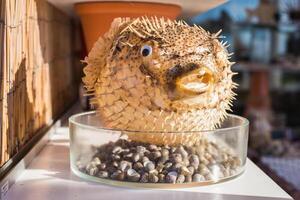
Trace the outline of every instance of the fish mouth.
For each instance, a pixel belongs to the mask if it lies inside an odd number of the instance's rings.
[[[212,71],[206,67],[200,65],[195,63],[189,63],[184,66],[177,65],[169,70],[169,92],[170,90],[169,96],[174,100],[188,97],[192,97],[200,95],[205,93],[211,90],[212,86],[215,81]]]

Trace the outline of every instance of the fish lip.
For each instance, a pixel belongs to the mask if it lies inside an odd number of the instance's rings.
[[[189,63],[183,66],[181,65],[176,65],[168,70],[167,75],[168,92],[170,100],[177,100],[189,97],[198,96],[208,91],[211,84],[211,80],[214,80],[213,74],[211,70],[206,67],[196,63]],[[204,77],[208,75],[208,81],[206,80],[202,81]]]
[[[176,86],[176,79],[181,76],[183,76],[191,71],[192,71],[200,67],[200,65],[196,63],[188,63],[184,65],[178,64],[177,64],[169,69],[167,70],[166,75],[166,82],[168,86],[168,89],[172,91],[175,90]]]

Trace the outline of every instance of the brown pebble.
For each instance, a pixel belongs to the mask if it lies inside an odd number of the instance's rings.
[[[156,160],[161,157],[161,152],[157,151],[155,151],[151,153],[151,158],[152,156],[153,160]]]
[[[150,144],[148,148],[150,151],[154,151],[157,150],[157,146],[153,144]]]
[[[200,161],[199,162],[199,157],[196,155],[194,154],[190,156],[190,166],[191,164],[194,168],[198,168]]]
[[[97,171],[99,171],[97,167],[92,167],[94,168],[90,168],[88,172],[89,172],[89,175],[94,176],[99,172]]]
[[[146,163],[145,162],[149,161],[149,158],[145,156],[142,158],[142,163]]]
[[[122,150],[123,149],[119,146],[115,146],[112,151],[112,153],[117,154],[121,152]]]
[[[123,172],[119,170],[115,172],[111,175],[111,177],[112,179],[121,181],[124,180],[125,176],[124,172]]]
[[[195,168],[193,166],[189,166],[188,169],[189,170],[191,175],[193,175],[195,171]]]
[[[145,183],[149,182],[149,174],[147,173],[143,173],[145,174],[142,174],[140,181],[140,182]]]
[[[166,169],[167,170],[171,168],[173,164],[171,162],[167,162],[166,164],[165,162],[164,169]]]
[[[171,153],[175,153],[176,149],[176,147],[171,147],[170,150]]]
[[[140,154],[144,154],[146,150],[147,149],[143,146],[137,146],[136,148],[136,152]]]
[[[182,154],[180,155],[184,158],[187,158],[188,157],[188,153],[187,153],[182,145],[181,145],[177,148],[176,153]]]
[[[117,168],[113,166],[110,166],[105,169],[111,174],[115,172],[116,170],[117,172]]]
[[[124,154],[124,158],[129,159],[131,159],[133,155],[133,153],[129,153],[125,155]]]
[[[182,162],[185,166],[189,166],[190,164],[190,163],[188,158],[184,158]]]
[[[107,178],[108,176],[108,172],[106,171],[99,171],[98,173],[98,177],[103,178]]]
[[[162,157],[163,156],[168,157],[169,155],[169,150],[164,148],[161,150]]]
[[[142,163],[140,162],[136,162],[138,163],[134,163],[133,167],[135,170],[139,170],[143,168],[144,167]]]
[[[99,157],[96,157],[91,161],[97,166],[101,164],[101,161]]]
[[[106,164],[105,163],[101,163],[99,166],[100,171],[101,170],[105,170],[106,166]]]
[[[138,153],[134,153],[136,154],[133,154],[132,158],[133,162],[138,162],[140,159],[140,154]]]
[[[165,166],[162,164],[157,164],[156,169],[159,173],[163,171],[161,170],[163,170]]]
[[[173,171],[172,171],[168,173],[166,177],[166,181],[169,183],[176,183],[178,173],[177,175],[177,172]]]
[[[160,159],[158,160],[158,164],[159,163],[163,164],[169,160],[169,156],[164,156],[160,157]]]
[[[177,179],[176,182],[177,183],[184,183],[185,179],[185,176],[182,174],[180,174]]]
[[[112,156],[113,160],[118,161],[122,158],[118,155],[114,154]]]
[[[154,173],[150,173],[149,176],[149,182],[156,183],[160,180],[159,179]]]
[[[185,178],[185,182],[189,183],[192,182],[192,176],[191,175],[187,175]]]
[[[149,172],[155,169],[155,166],[153,162],[149,161],[148,161],[144,163],[144,166],[147,172],[148,171]]]
[[[165,181],[165,175],[161,173],[159,174],[158,175],[159,181],[160,183],[164,183]]]
[[[180,169],[180,174],[184,175],[188,175],[191,174],[190,170],[186,167],[185,166],[181,166]]]
[[[198,182],[205,181],[205,179],[202,175],[197,173],[198,174],[194,174],[192,180],[194,182]]]
[[[112,162],[112,166],[117,167],[119,166],[118,162],[114,161]]]
[[[124,172],[125,172],[132,167],[132,163],[124,160],[122,161],[121,161],[119,165],[119,169]]]
[[[182,162],[182,158],[181,154],[175,153],[172,155],[172,159],[175,163],[179,163]]]
[[[79,161],[78,162],[77,160],[76,165],[79,171],[85,171],[85,165],[83,164]]]
[[[135,182],[139,181],[140,178],[140,174],[133,169],[129,169],[127,172],[127,177],[129,181],[131,181]]]

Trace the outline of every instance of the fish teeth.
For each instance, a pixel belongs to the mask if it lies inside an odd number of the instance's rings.
[[[185,89],[200,93],[204,92],[208,89],[208,85],[204,83],[198,82],[190,82],[183,85],[183,86]]]

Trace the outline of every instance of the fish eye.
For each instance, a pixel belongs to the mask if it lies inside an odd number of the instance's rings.
[[[148,45],[144,45],[143,47],[142,45],[141,51],[141,55],[144,57],[146,57],[152,54],[152,47]]]

